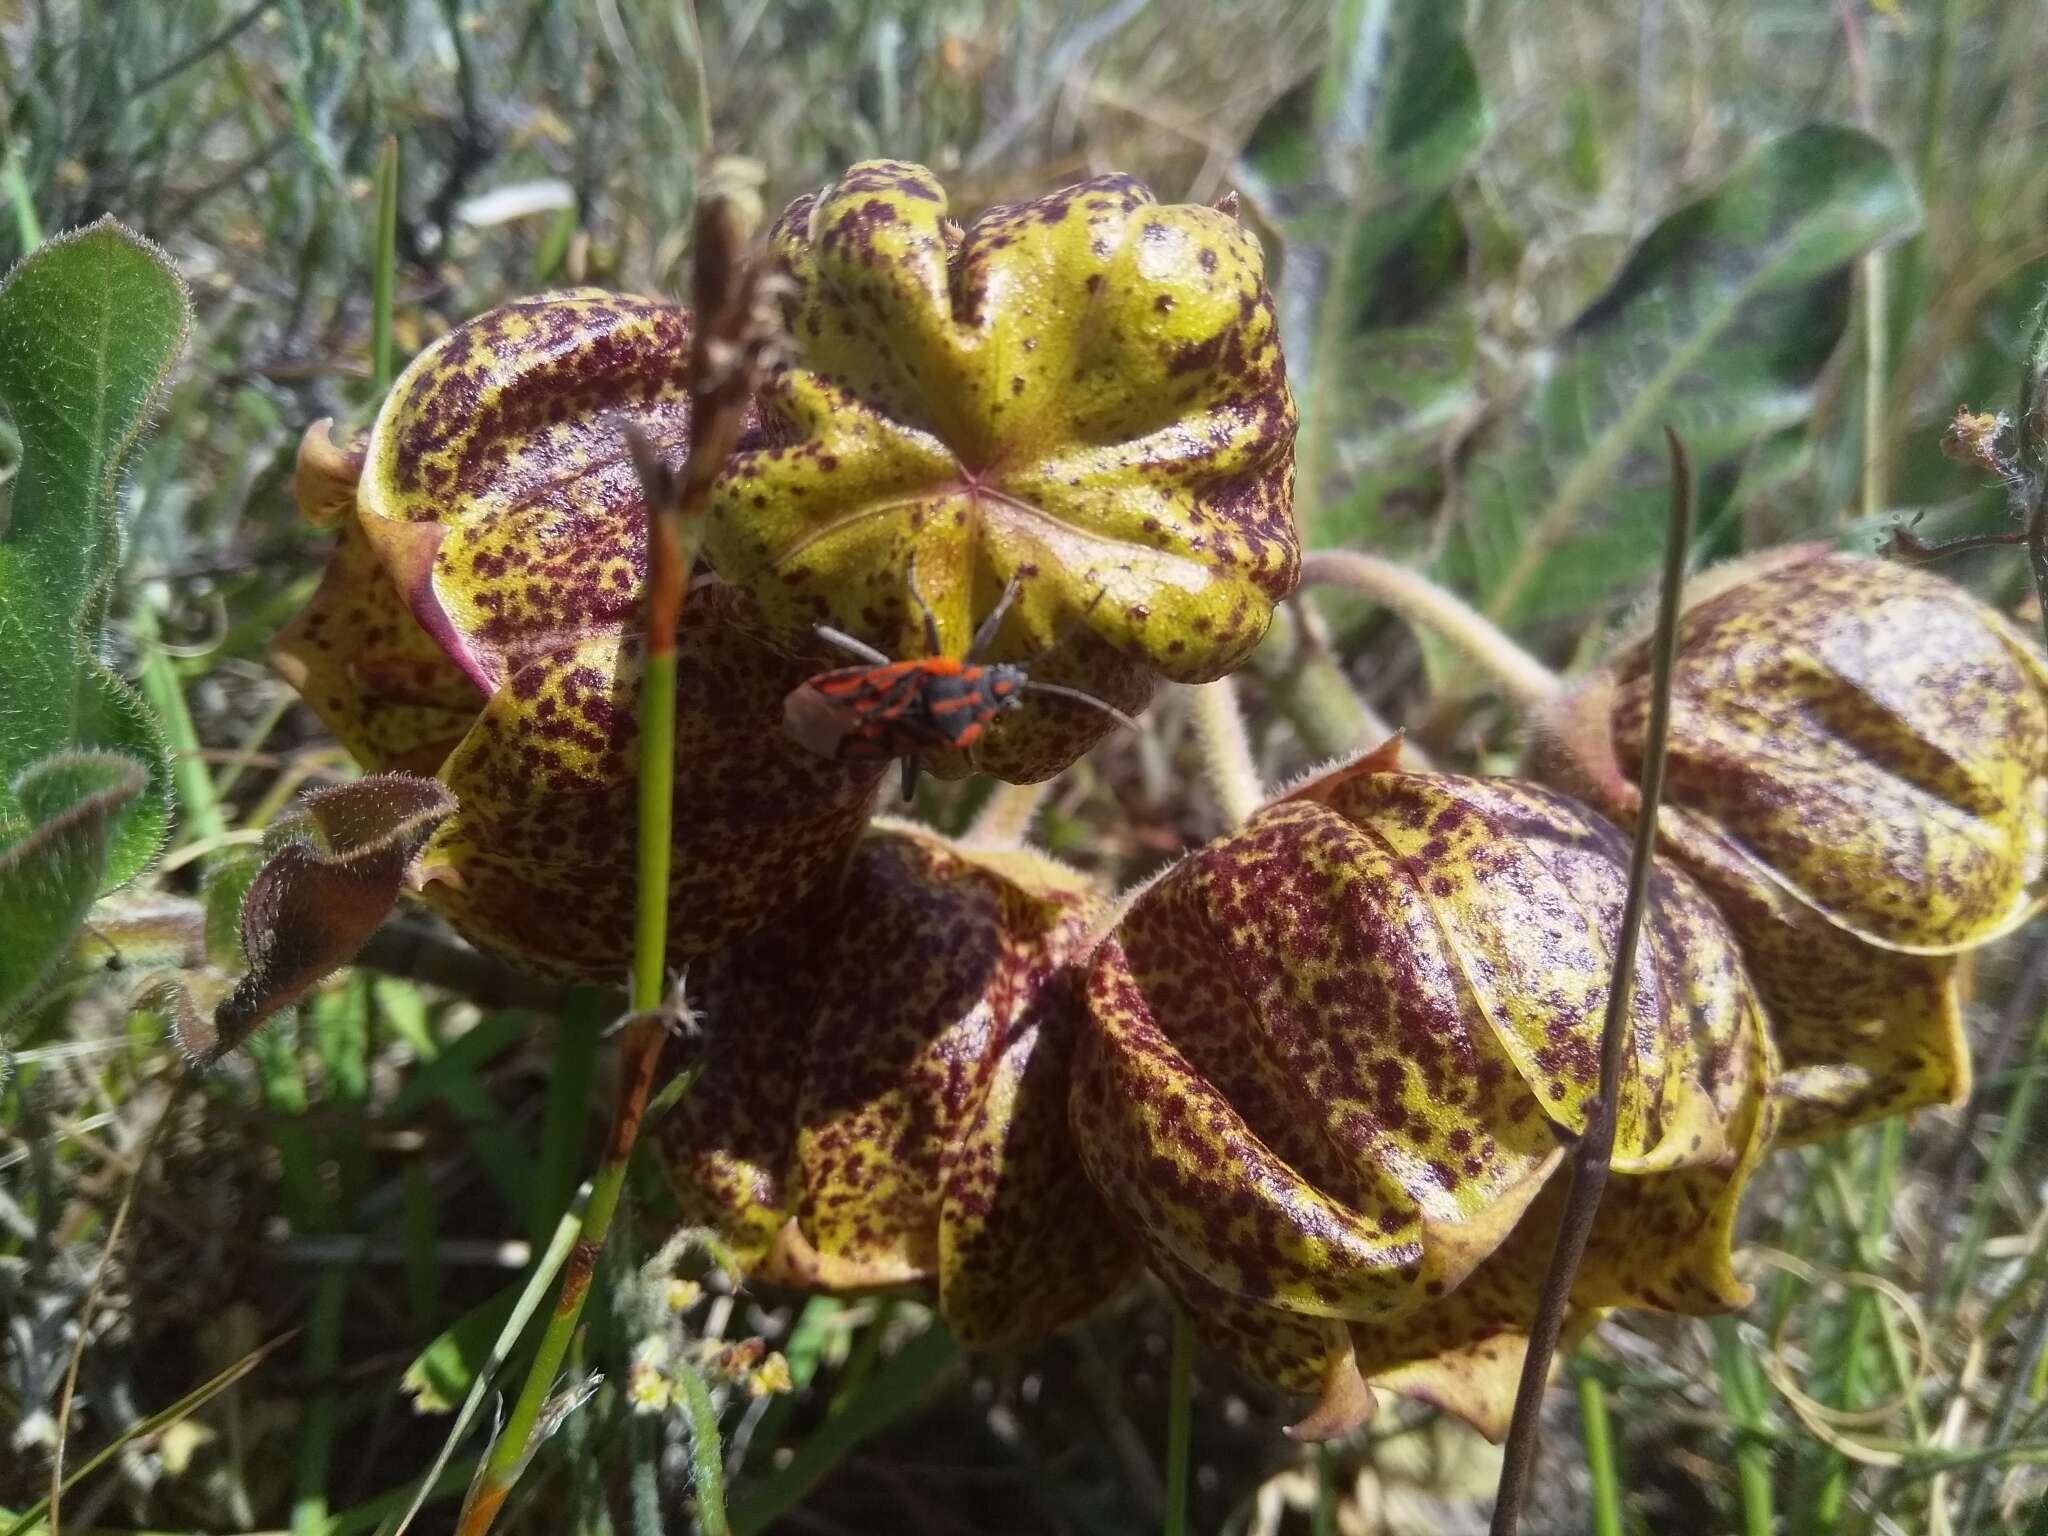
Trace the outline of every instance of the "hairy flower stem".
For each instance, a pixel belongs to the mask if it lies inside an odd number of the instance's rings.
[[[1213,793],[1226,824],[1233,828],[1245,822],[1264,800],[1264,791],[1232,679],[1225,677],[1193,689],[1193,721]]]
[[[1311,753],[1322,758],[1338,757],[1380,744],[1396,732],[1355,690],[1331,653],[1325,635],[1326,624],[1311,602],[1303,601],[1278,606],[1267,638],[1252,658],[1272,707],[1288,721]],[[1424,771],[1430,766],[1419,749],[1411,744],[1404,750],[1404,763]]]
[[[1339,586],[1386,606],[1410,622],[1437,635],[1485,673],[1508,699],[1525,710],[1546,704],[1556,696],[1561,685],[1555,673],[1464,600],[1421,575],[1391,561],[1349,550],[1328,550],[1306,555],[1301,567],[1301,584]]]
[[[1647,903],[1664,773],[1677,634],[1692,518],[1690,462],[1675,432],[1665,429],[1671,460],[1672,495],[1652,661],[1652,680],[1641,777],[1641,803],[1632,844],[1628,887],[1603,1025],[1599,1092],[1571,1159],[1565,1209],[1529,1338],[1506,1444],[1501,1479],[1491,1526],[1492,1536],[1515,1536],[1533,1467],[1542,1403],[1554,1354],[1569,1307],[1570,1295],[1609,1175],[1638,944]]]
[[[691,1437],[691,1464],[695,1490],[696,1529],[704,1536],[731,1536],[724,1501],[724,1475],[716,1406],[704,1377],[694,1365],[684,1362],[674,1371]]]
[[[968,846],[993,850],[1015,849],[1024,845],[1033,822],[1055,782],[1047,780],[1038,783],[1019,785],[998,782],[975,815],[961,841]]]
[[[666,952],[672,843],[678,630],[691,569],[702,541],[708,490],[737,438],[751,384],[755,308],[740,249],[744,238],[730,204],[714,199],[699,207],[693,285],[697,330],[691,358],[692,438],[690,453],[680,470],[663,462],[636,428],[625,428],[647,505],[649,560],[643,675],[638,698],[640,741],[632,1011],[622,1041],[612,1120],[580,1235],[565,1267],[561,1290],[516,1404],[492,1447],[463,1507],[458,1536],[485,1536],[531,1455],[533,1434],[574,1337],[622,1192],[669,1028],[678,1021],[668,1003]],[[706,1532],[725,1529],[722,1491],[715,1481],[699,1486],[699,1522]],[[701,1462],[706,1432],[716,1439],[716,1416],[691,1416]]]

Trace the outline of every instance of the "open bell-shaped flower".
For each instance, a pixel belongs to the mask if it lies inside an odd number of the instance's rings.
[[[1659,830],[1661,848],[1704,886],[1736,933],[1783,1059],[1784,1137],[1808,1140],[1892,1113],[1963,1098],[1970,1072],[1954,985],[1955,955],[2009,932],[2041,905],[2048,838],[2048,664],[2001,616],[1940,576],[1906,565],[1804,547],[1710,575],[1687,600],[1675,658],[1668,770]],[[1636,643],[1567,694],[1544,725],[1535,769],[1626,824],[1635,819],[1648,703],[1648,645]]]
[[[425,900],[473,941],[535,971],[611,980],[624,968],[632,933],[640,605],[646,572],[645,506],[620,425],[629,420],[673,460],[684,456],[690,424],[682,376],[690,317],[677,306],[579,289],[507,304],[455,329],[421,354],[397,381],[367,438],[341,447],[317,424],[302,444],[297,492],[308,517],[340,529],[335,557],[311,602],[275,639],[273,662],[364,767],[435,774],[460,803],[421,853]],[[711,580],[690,596],[680,632],[671,955],[686,959],[759,928],[835,870],[858,836],[883,765],[827,762],[785,739],[781,701],[817,666],[753,639],[743,595]]]
[[[1159,679],[1206,681],[1246,658],[1297,578],[1298,545],[1291,514],[1293,411],[1257,241],[1229,212],[1160,203],[1127,175],[1100,176],[1037,199],[990,209],[962,230],[932,174],[917,165],[872,160],[788,207],[769,237],[787,276],[794,363],[775,372],[761,391],[762,429],[715,491],[707,548],[721,575],[756,598],[775,642],[798,650],[822,621],[896,659],[926,655],[923,605],[930,607],[943,653],[957,658],[1014,575],[1021,588],[986,660],[1029,663],[1035,676],[1136,711]],[[976,768],[1019,782],[1051,777],[1108,729],[1100,712],[1041,694],[998,720],[969,753],[934,748],[924,761],[948,777]]]
[[[1085,1166],[1114,1209],[1133,1223],[1153,1270],[1187,1304],[1197,1329],[1258,1379],[1319,1398],[1297,1433],[1316,1437],[1349,1429],[1370,1411],[1366,1380],[1439,1402],[1493,1434],[1502,1431],[1556,1220],[1547,1192],[1598,1088],[1600,1037],[1626,883],[1627,843],[1609,822],[1534,784],[1403,773],[1378,753],[1289,794],[1172,869],[1138,897],[1092,963],[1089,1025],[1076,1058],[1071,1119]],[[1707,901],[1683,875],[1665,867],[1655,875],[1635,977],[1613,1167],[1600,1229],[1573,1296],[1583,1319],[1614,1305],[1722,1311],[1747,1298],[1729,1265],[1730,1221],[1762,1139],[1767,1050],[1733,945]]]
[[[1078,1163],[1065,1121],[1070,1056],[1084,1010],[1077,967],[1107,906],[1082,876],[1037,853],[973,850],[907,824],[880,823],[858,846],[841,881],[803,909],[708,961],[692,983],[706,1032],[677,1051],[703,1066],[689,1093],[659,1123],[662,1158],[686,1216],[712,1225],[757,1280],[834,1293],[911,1285],[927,1290],[960,1341],[973,1349],[1026,1346],[1103,1302],[1135,1269],[1135,1256]]]

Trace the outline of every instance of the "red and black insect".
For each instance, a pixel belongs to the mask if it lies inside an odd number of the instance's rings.
[[[819,639],[859,659],[862,664],[821,672],[792,691],[785,700],[784,721],[787,734],[809,750],[837,761],[903,758],[903,798],[913,798],[920,752],[930,749],[967,750],[980,740],[992,718],[1020,704],[1026,691],[1066,697],[1104,712],[1124,727],[1136,729],[1136,721],[1116,708],[1079,690],[1032,680],[1023,664],[979,663],[976,659],[993,640],[1020,587],[1014,574],[999,602],[978,627],[964,659],[942,655],[936,619],[912,581],[909,588],[922,613],[928,654],[921,659],[893,660],[871,646],[827,625],[814,626]]]

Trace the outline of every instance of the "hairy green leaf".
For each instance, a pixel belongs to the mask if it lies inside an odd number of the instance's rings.
[[[1891,155],[1874,139],[1848,128],[1814,125],[1764,144],[1712,192],[1663,218],[1635,248],[1612,285],[1535,361],[1529,385],[1467,466],[1443,573],[1500,620],[1533,621],[1568,616],[1633,591],[1656,563],[1666,487],[1660,428],[1668,423],[1684,436],[1705,481],[1730,469],[1752,446],[1806,419],[1815,381],[1844,332],[1853,262],[1872,247],[1910,232],[1919,219],[1919,201]]]
[[[0,1021],[30,999],[82,923],[103,878],[112,828],[120,812],[145,788],[142,764],[114,752],[57,753],[34,763],[14,777],[8,789],[27,829],[0,848]]]
[[[0,400],[21,436],[22,454],[0,540],[0,649],[10,673],[0,696],[0,781],[11,784],[30,764],[56,753],[92,748],[119,753],[144,766],[147,782],[107,826],[101,889],[116,887],[139,874],[162,842],[170,814],[170,770],[159,727],[143,702],[101,659],[101,637],[120,546],[115,494],[123,464],[146,424],[189,331],[190,309],[182,283],[156,248],[109,219],[52,240],[21,261],[0,288]],[[33,821],[15,789],[0,790],[0,838],[25,836]]]

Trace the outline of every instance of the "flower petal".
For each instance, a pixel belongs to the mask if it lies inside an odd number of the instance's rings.
[[[415,623],[360,525],[352,517],[342,523],[331,562],[310,602],[272,638],[268,659],[358,763],[373,772],[395,769],[432,775],[468,731],[484,701],[479,689]]]
[[[441,773],[463,806],[423,853],[427,900],[469,938],[532,968],[575,977],[615,979],[627,963],[633,930],[638,654],[614,636],[588,639],[535,656],[493,696]],[[696,592],[685,611],[679,640],[674,848],[671,865],[671,956],[686,960],[728,944],[794,907],[836,870],[860,834],[883,763],[832,763],[802,750],[779,733],[781,697],[802,679],[806,664],[770,653],[730,619],[737,596],[713,585]]]
[[[2019,924],[2039,905],[2048,817],[2048,674],[2040,657],[1992,612],[1949,581],[1908,566],[1821,551],[1736,577],[1684,614],[1674,679],[1667,801],[1830,921],[1881,947],[1935,954],[1981,943]],[[1646,661],[1639,651],[1619,660],[1612,731],[1622,768],[1633,779],[1639,770],[1647,697]]]
[[[761,1279],[838,1292],[904,1284],[934,1285],[941,1314],[968,1347],[993,1348],[1031,1342],[1103,1301],[1134,1269],[1134,1257],[1079,1168],[1065,1126],[1069,1055],[1080,1005],[1069,965],[1086,943],[1102,903],[1076,874],[1034,855],[968,852],[914,827],[890,824],[865,839],[835,892],[712,961],[699,993],[712,1029],[703,1077],[662,1124],[665,1161],[685,1210],[720,1226]]]
[[[1193,682],[1221,675],[1245,657],[1297,576],[1291,494],[1293,417],[1257,242],[1229,216],[1208,208],[1162,207],[1129,177],[1101,177],[1030,202],[992,209],[962,232],[929,171],[896,162],[865,162],[784,213],[771,238],[796,286],[791,321],[800,356],[762,391],[766,430],[715,490],[708,548],[718,570],[759,598],[777,643],[796,649],[824,621],[898,657],[927,651],[915,590],[932,609],[944,653],[957,656],[1014,575],[1022,589],[990,659],[1020,662],[1050,653],[1063,681],[1128,709],[1142,702],[1155,675]],[[1008,777],[1043,777],[1065,763],[1064,750],[1037,741],[1041,700],[994,723],[975,761]],[[936,770],[959,773],[964,764],[933,753]]]
[[[680,458],[688,443],[688,402],[682,374],[689,338],[689,314],[675,306],[592,290],[572,290],[502,305],[450,332],[418,356],[396,382],[373,427],[359,497],[364,526],[420,627],[486,692],[496,692],[535,655],[620,629],[636,613],[645,576],[645,508],[619,422],[630,419],[658,449]]]

